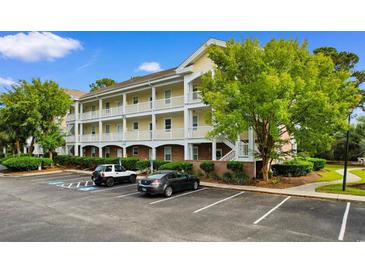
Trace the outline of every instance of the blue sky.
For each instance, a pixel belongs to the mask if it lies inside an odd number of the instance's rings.
[[[28,32],[0,32],[0,90],[4,89],[6,84],[18,79],[30,80],[34,77],[56,80],[62,87],[88,91],[89,84],[102,77],[109,77],[119,81],[127,80],[132,76],[143,75],[150,72],[157,68],[165,69],[177,66],[200,46],[203,42],[212,37],[226,40],[232,38],[239,40],[247,38],[258,38],[262,44],[273,38],[295,38],[301,41],[308,38],[310,50],[323,46],[332,46],[341,51],[351,51],[357,54],[361,59],[357,69],[365,69],[365,32],[251,32],[243,31],[241,32],[53,32],[47,36],[41,34],[30,36]],[[137,69],[144,63],[148,63],[146,67],[149,71]],[[27,43],[31,43],[32,47],[26,47]]]

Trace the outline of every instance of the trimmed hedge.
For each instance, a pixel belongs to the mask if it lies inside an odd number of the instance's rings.
[[[243,162],[237,161],[231,161],[227,162],[227,168],[231,170],[235,173],[240,173],[244,172],[244,166]]]
[[[278,164],[272,165],[272,169],[274,176],[284,176],[295,177],[304,176],[310,173],[313,169],[313,163],[307,161],[296,159],[288,161],[287,161],[282,164]]]
[[[170,162],[160,166],[159,169],[160,170],[175,170],[184,171],[188,173],[192,173],[193,164],[189,162]]]
[[[152,161],[149,160],[140,160],[136,163],[136,167],[138,170],[142,170],[149,169],[151,164],[150,162]],[[166,161],[160,160],[153,160],[152,163],[153,165],[153,169],[159,169],[159,167],[170,162]]]
[[[52,160],[48,158],[41,158],[35,157],[24,156],[20,157],[13,157],[9,158],[2,163],[11,170],[18,171],[25,171],[34,170],[38,169],[39,166],[49,166],[53,164]]]
[[[120,160],[122,165],[125,169],[131,170],[135,170],[137,169],[136,165],[139,160],[139,159],[135,157],[119,158],[110,158],[88,157],[71,156],[65,155],[59,155],[54,157],[54,160],[56,164],[67,166],[78,166],[81,168],[95,169],[97,165],[106,164],[118,164]]]
[[[207,175],[212,172],[214,171],[215,165],[213,161],[207,160],[205,161],[204,161],[200,163],[200,167],[206,174]]]
[[[313,158],[309,157],[304,159],[307,161],[313,163],[313,169],[314,171],[318,171],[324,168],[325,166],[327,161],[325,159],[317,158]]]

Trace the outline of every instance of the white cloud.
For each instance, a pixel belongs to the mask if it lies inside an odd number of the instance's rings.
[[[7,87],[9,87],[16,84],[17,82],[11,78],[9,77],[0,77],[0,86]]]
[[[138,68],[139,71],[152,72],[157,72],[162,70],[160,64],[157,62],[145,62],[141,64]]]
[[[61,58],[68,54],[74,50],[82,49],[81,43],[77,40],[69,38],[64,38],[49,32],[32,32],[28,33],[18,33],[14,35],[9,35],[0,37],[0,56],[11,59],[17,59],[28,62],[34,62],[43,60],[52,61],[58,58]]]

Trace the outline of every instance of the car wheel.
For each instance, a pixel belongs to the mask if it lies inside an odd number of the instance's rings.
[[[101,183],[100,182],[96,182],[95,180],[94,184],[97,186],[101,186]]]
[[[165,198],[166,197],[171,197],[173,191],[171,186],[167,186],[164,191]]]
[[[197,190],[199,187],[199,182],[198,181],[194,181],[193,186],[193,190]]]
[[[106,184],[108,187],[112,187],[114,184],[114,179],[113,178],[109,178],[106,180]]]
[[[136,175],[130,175],[129,180],[129,182],[133,184],[136,183]]]

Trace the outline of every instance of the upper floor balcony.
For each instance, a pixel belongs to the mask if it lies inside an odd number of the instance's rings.
[[[188,128],[188,138],[206,138],[207,135],[210,130],[212,130],[212,126],[198,126],[196,127],[192,127]]]
[[[188,93],[188,102],[191,103],[200,103],[204,102],[202,100],[202,92],[200,91],[193,91]]]
[[[71,113],[67,114],[66,119],[67,122],[70,122],[75,120],[75,114],[69,114]]]

